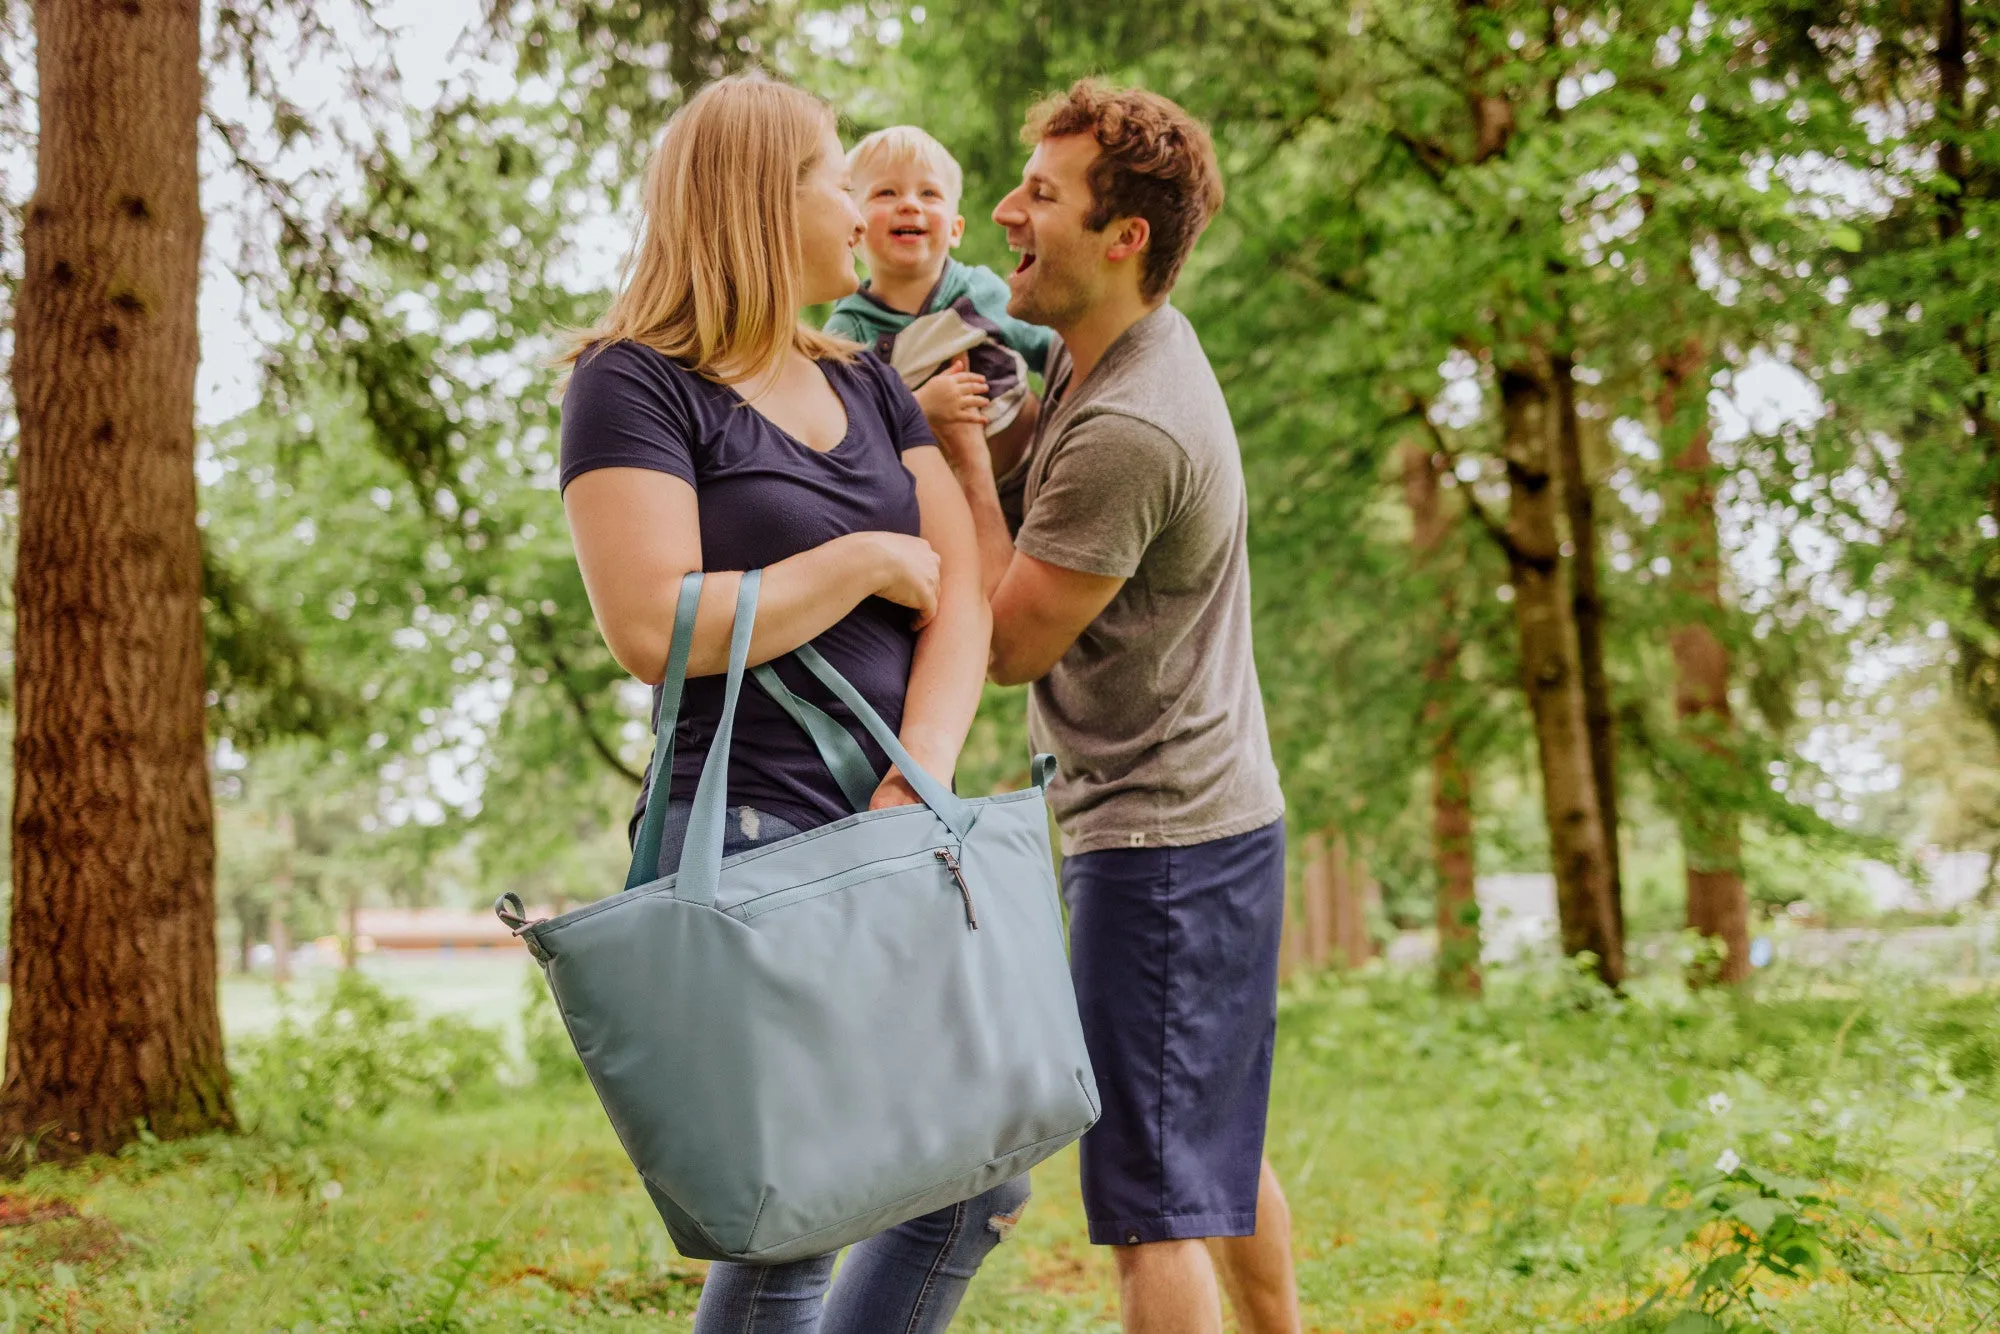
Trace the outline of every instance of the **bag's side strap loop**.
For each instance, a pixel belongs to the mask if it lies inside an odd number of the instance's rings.
[[[1031,765],[1033,785],[1046,791],[1056,775],[1058,767],[1056,757],[1048,753],[1037,753],[1033,758]]]
[[[926,772],[905,749],[895,734],[854,687],[808,642],[795,650],[794,656],[849,709],[895,764],[922,800],[961,840],[969,834],[975,818],[973,808]]]
[[[784,709],[811,737],[822,759],[840,787],[851,809],[857,813],[867,810],[880,780],[860,746],[843,726],[827,713],[801,698],[787,687],[768,663],[751,669],[751,674],[760,687]]]
[[[526,908],[517,893],[508,892],[499,896],[492,907],[499,920],[512,932],[518,936],[523,929],[530,924],[525,915]]]
[[[675,735],[704,577],[701,571],[694,571],[684,576],[681,585],[667,667],[655,723],[655,740],[647,802],[624,887],[629,890],[658,878],[659,857],[670,793]]]
[[[679,900],[712,907],[720,875],[727,796],[727,773],[736,712],[750,647],[762,570],[748,570],[741,577],[731,637],[724,698],[717,727],[698,782],[680,861],[675,895]]]

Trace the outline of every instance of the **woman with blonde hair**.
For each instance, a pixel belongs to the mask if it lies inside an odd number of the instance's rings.
[[[600,630],[620,665],[656,686],[664,674],[682,575],[706,570],[679,724],[660,871],[677,866],[699,769],[719,721],[739,572],[764,569],[749,662],[776,660],[809,640],[858,689],[928,772],[949,782],[975,710],[987,664],[989,620],[967,506],[913,396],[875,356],[800,323],[799,312],[857,289],[852,249],[862,231],[831,109],[803,91],[755,74],[712,83],[673,116],[644,181],[644,222],[622,288],[602,321],[578,339],[563,404],[561,486],[579,564]],[[696,1319],[697,1334],[945,1329],[976,1267],[1009,1228],[1028,1197],[1025,1177],[955,1206],[898,1226],[857,1245],[833,1286],[834,1255],[768,1267],[722,1262],[711,1267]],[[785,838],[851,813],[807,734],[761,690],[742,692],[729,764],[726,855]],[[788,658],[775,666],[787,686],[841,721],[883,776],[870,808],[916,802],[915,794],[845,707]]]

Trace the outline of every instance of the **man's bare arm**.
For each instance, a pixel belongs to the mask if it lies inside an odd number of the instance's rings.
[[[999,684],[1021,684],[1036,680],[1047,674],[1116,595],[1125,581],[1122,577],[1083,573],[1046,562],[1015,550],[992,598],[993,628],[989,677]]]
[[[1015,554],[1013,538],[1000,504],[989,446],[981,426],[953,425],[935,432],[969,507],[978,548],[982,589],[989,600],[994,596]]]
[[[1032,442],[1041,407],[1039,398],[1031,392],[1023,400],[1015,418],[999,434],[988,439],[991,472],[995,478],[1004,477],[1018,464]]]

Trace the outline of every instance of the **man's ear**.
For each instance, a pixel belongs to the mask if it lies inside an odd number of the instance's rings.
[[[1112,240],[1106,252],[1106,260],[1113,262],[1120,262],[1138,255],[1145,250],[1150,239],[1150,223],[1142,217],[1132,217],[1113,221],[1109,228]]]
[[[965,231],[966,221],[963,215],[959,214],[954,217],[950,233],[949,248],[955,249],[960,245]]]

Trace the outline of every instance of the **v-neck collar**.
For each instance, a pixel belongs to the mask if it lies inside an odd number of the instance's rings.
[[[744,396],[734,383],[718,382],[734,398],[738,407],[754,413],[758,420],[784,440],[798,448],[819,457],[828,457],[842,450],[853,438],[855,431],[855,411],[837,376],[828,371],[824,362],[814,359],[813,364],[839,403],[845,423],[843,433],[838,441],[826,449],[819,449],[801,439],[775,421]]]

